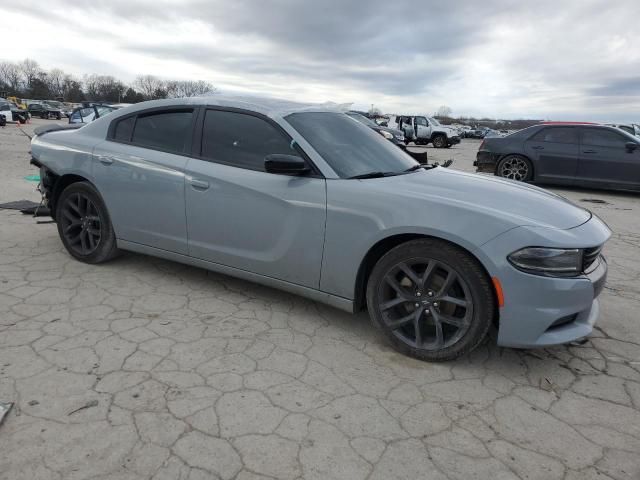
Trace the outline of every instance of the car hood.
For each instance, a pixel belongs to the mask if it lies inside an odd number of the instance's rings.
[[[379,129],[383,131],[385,131],[394,135],[395,136],[401,135],[404,136],[404,132],[400,131],[402,130],[387,127],[379,126]]]
[[[440,167],[428,170],[421,170],[407,174],[381,178],[364,180],[385,190],[384,194],[391,196],[403,195],[409,197],[414,204],[416,200],[422,199],[437,203],[455,204],[463,208],[491,214],[510,222],[515,226],[536,226],[563,229],[573,228],[587,222],[591,217],[591,213],[587,210],[575,205],[563,197],[543,189],[523,183],[487,176],[463,172]]]

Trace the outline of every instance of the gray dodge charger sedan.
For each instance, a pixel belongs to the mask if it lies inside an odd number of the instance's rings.
[[[600,251],[612,232],[595,215],[546,190],[515,182],[422,165],[366,126],[336,110],[269,100],[239,100],[211,97],[144,102],[118,111],[75,130],[46,131],[32,138],[32,162],[41,168],[42,187],[64,245],[72,257],[87,263],[102,263],[122,249],[166,258],[272,286],[353,312],[366,307],[374,323],[398,350],[424,360],[447,360],[469,352],[483,340],[492,324],[498,325],[498,344],[509,347],[537,347],[569,342],[589,335],[599,314],[597,297],[605,284],[607,265]]]

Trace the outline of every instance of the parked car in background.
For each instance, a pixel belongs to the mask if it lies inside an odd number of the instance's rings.
[[[12,103],[4,99],[0,98],[0,126],[5,126],[7,122],[12,120]]]
[[[475,164],[479,172],[493,173],[498,176],[520,181],[637,191],[640,190],[640,138],[614,127],[603,125],[566,122],[562,123],[547,123],[526,128],[503,138],[485,138],[479,148]]]
[[[31,144],[32,163],[39,167],[43,191],[64,246],[74,259],[93,264],[108,261],[121,249],[162,257],[269,285],[355,313],[366,305],[373,322],[399,351],[424,360],[447,360],[468,353],[482,342],[494,321],[499,326],[497,341],[502,346],[540,347],[573,341],[591,334],[599,310],[597,297],[604,287],[608,265],[600,253],[611,232],[594,214],[533,186],[420,164],[367,127],[339,111],[254,97],[244,100],[208,97],[144,102],[106,116],[75,130],[37,130]]]
[[[492,129],[488,129],[484,131],[483,138],[487,138],[504,137],[505,135],[500,131]]]
[[[13,102],[8,102],[11,110],[11,115],[7,117],[6,121],[14,121],[23,124],[27,122],[31,116],[28,111],[20,108]]]
[[[382,126],[364,115],[360,112],[354,111],[347,111],[346,114],[375,131],[394,144],[404,150],[406,149],[404,133],[398,129],[394,129]]]
[[[611,123],[613,124],[606,124],[606,125],[618,128],[630,134],[635,136],[640,137],[640,126],[636,124],[615,124]]]
[[[435,119],[431,117],[421,116],[412,116],[402,115],[395,118],[395,122],[400,130],[404,132],[405,136],[405,143],[409,143],[413,141],[417,145],[425,145],[432,143],[435,148],[448,148],[455,144],[460,143],[460,137],[456,130],[447,126],[443,126]]]
[[[73,124],[76,123],[89,123],[99,118],[117,110],[123,107],[116,105],[97,104],[93,104],[86,107],[79,107],[73,110],[69,117],[69,123]]]
[[[60,101],[54,100],[46,100],[41,102],[41,103],[45,103],[50,106],[59,109],[64,117],[68,118],[71,114],[74,108],[68,104]]]
[[[61,109],[53,105],[51,105],[45,102],[39,103],[30,103],[28,107],[28,111],[31,116],[36,116],[45,119],[53,118],[59,120],[61,119],[63,115]]]
[[[469,138],[483,139],[487,133],[491,129],[487,127],[481,127],[474,129],[470,130],[469,135],[468,133]]]

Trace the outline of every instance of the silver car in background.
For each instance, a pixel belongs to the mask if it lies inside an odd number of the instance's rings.
[[[241,100],[209,97],[145,102],[112,113],[75,130],[48,131],[32,138],[32,162],[41,168],[42,185],[64,246],[74,258],[89,263],[101,263],[115,256],[119,249],[162,257],[283,289],[353,313],[367,306],[373,322],[399,351],[424,360],[446,360],[465,354],[482,342],[492,324],[497,324],[499,345],[528,348],[564,343],[589,335],[599,312],[597,296],[603,288],[608,267],[600,252],[611,232],[595,215],[546,190],[515,182],[421,165],[375,132],[338,111],[271,100]]]

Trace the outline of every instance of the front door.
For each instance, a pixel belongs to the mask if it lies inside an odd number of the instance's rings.
[[[279,153],[293,155],[301,154],[290,138],[278,127],[265,118],[248,113],[210,109],[205,112],[202,130],[201,150],[199,158],[190,158],[187,165],[186,205],[190,256],[311,288],[319,288],[326,213],[326,195],[325,180],[317,175],[293,176],[268,173],[263,169],[265,156]]]
[[[416,135],[418,139],[422,140],[430,138],[431,129],[430,129],[428,120],[424,117],[418,116],[420,117],[415,117],[416,129]]]
[[[578,160],[579,148],[577,127],[567,127],[549,126],[541,130],[532,137],[525,141],[524,149],[527,156],[533,161],[535,180],[546,183],[572,184],[578,167]]]
[[[103,198],[111,216],[117,238],[182,254],[188,254],[186,233],[184,170],[191,145],[194,112],[192,108],[179,110],[153,111],[123,118],[110,131],[110,139],[96,146],[94,150],[93,169],[94,181]]]
[[[632,139],[612,129],[599,127],[582,127],[579,166],[577,180],[586,185],[593,184],[610,184],[620,188],[628,187],[636,190],[640,182],[640,147],[632,150],[627,149],[627,143],[635,141]]]

